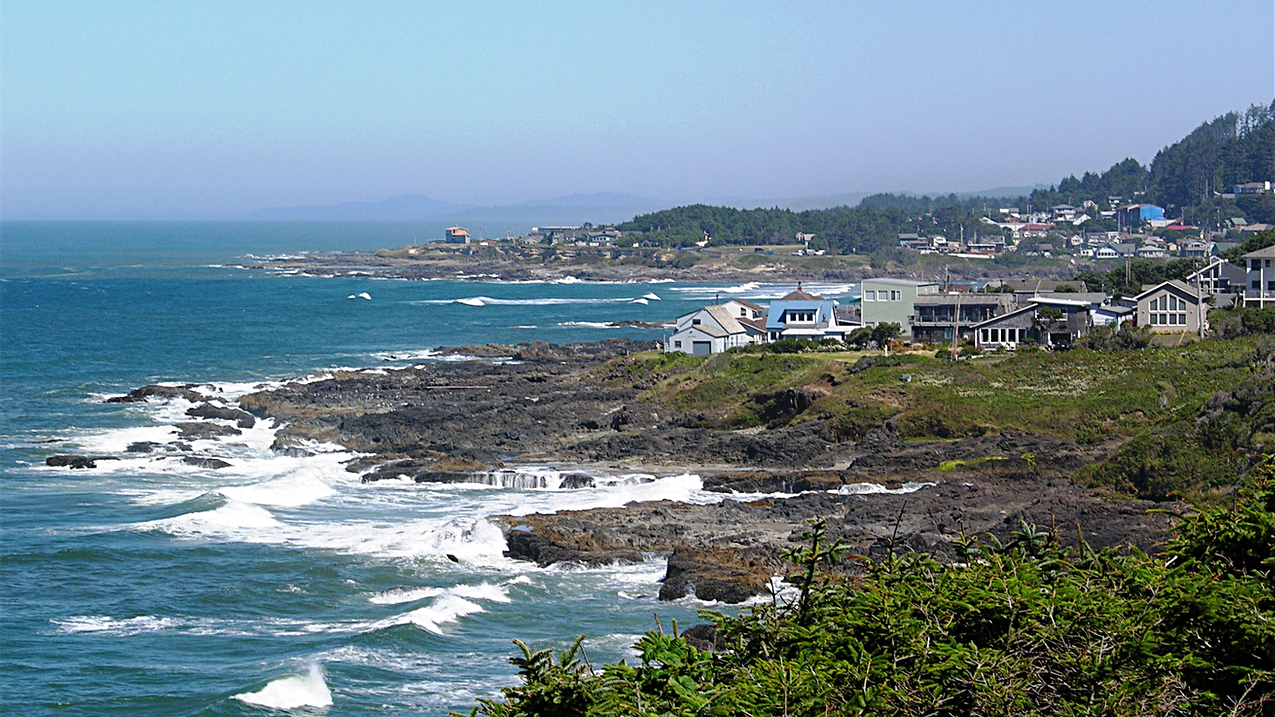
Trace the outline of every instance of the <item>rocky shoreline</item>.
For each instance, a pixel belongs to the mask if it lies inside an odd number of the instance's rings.
[[[812,520],[826,520],[831,536],[843,538],[863,556],[906,548],[954,560],[953,542],[963,534],[1006,536],[1024,523],[1053,528],[1065,543],[1083,539],[1095,548],[1128,545],[1153,552],[1172,524],[1167,515],[1147,511],[1156,504],[1105,496],[1073,484],[1070,477],[1079,468],[1112,454],[1116,444],[1080,445],[1052,437],[1014,433],[940,441],[902,441],[888,420],[856,441],[836,442],[819,419],[777,429],[715,430],[699,426],[693,415],[638,400],[644,383],[616,381],[606,372],[608,360],[651,347],[643,342],[614,340],[564,346],[536,344],[457,347],[446,353],[501,360],[450,361],[382,371],[341,372],[325,380],[292,384],[243,396],[236,407],[210,401],[186,387],[142,387],[112,403],[176,397],[198,400],[178,438],[184,440],[230,431],[262,418],[280,421],[273,449],[285,453],[305,452],[313,441],[333,442],[365,455],[346,466],[367,482],[405,478],[420,482],[494,482],[516,465],[559,465],[560,490],[589,489],[600,476],[699,474],[705,489],[722,499],[700,504],[660,501],[578,511],[497,517],[512,557],[546,565],[564,563],[595,565],[667,556],[668,568],[659,597],[672,600],[690,594],[701,599],[735,603],[765,592],[772,576],[786,571],[781,551],[798,543]],[[49,465],[90,468],[93,457],[52,456]],[[180,442],[135,448],[137,452],[180,450]],[[216,469],[216,457],[187,455],[188,459]]]

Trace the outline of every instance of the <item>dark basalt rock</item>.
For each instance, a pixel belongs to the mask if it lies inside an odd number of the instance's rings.
[[[193,402],[198,402],[204,400],[204,396],[190,388],[193,384],[188,384],[184,386],[172,386],[148,385],[132,390],[127,395],[113,397],[106,399],[105,403],[132,403],[143,402],[151,398],[166,399],[181,398]]]
[[[659,598],[666,601],[692,595],[701,600],[739,603],[763,592],[779,565],[772,552],[762,549],[727,549],[678,546],[668,558],[666,575],[661,585]]]
[[[53,467],[64,467],[74,469],[87,469],[96,468],[96,461],[107,460],[118,460],[118,458],[106,456],[99,456],[69,455],[54,455],[46,458],[46,465]]]
[[[198,440],[213,439],[242,434],[240,430],[233,427],[210,423],[193,423],[176,423],[176,428],[180,437],[187,440]]]
[[[199,418],[235,420],[240,428],[252,428],[255,424],[255,418],[249,413],[240,409],[205,402],[187,410],[186,415]]]
[[[186,456],[182,458],[182,462],[188,465],[209,469],[223,469],[231,466],[232,464],[226,461],[217,458],[198,456]]]
[[[131,443],[126,447],[126,452],[133,453],[150,453],[163,446],[163,444],[151,441],[143,441]]]
[[[718,652],[726,648],[726,643],[724,637],[720,635],[715,625],[709,624],[698,624],[684,630],[680,636],[690,645],[701,651]]]

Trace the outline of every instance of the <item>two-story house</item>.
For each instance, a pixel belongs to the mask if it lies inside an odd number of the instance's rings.
[[[1244,294],[1244,303],[1245,307],[1265,308],[1269,306],[1275,306],[1275,273],[1272,269],[1272,263],[1275,259],[1275,245],[1244,254],[1243,259],[1247,270],[1246,283]]]
[[[873,278],[863,280],[861,290],[861,313],[863,326],[875,326],[886,323],[897,323],[900,327],[904,338],[913,338],[912,326],[911,326],[915,302],[918,296],[933,296],[939,293],[939,283],[887,278]]]
[[[799,282],[797,290],[771,303],[768,310],[765,326],[769,342],[786,339],[817,340],[828,338],[841,340],[859,325],[845,324],[837,317],[835,301],[803,292]]]

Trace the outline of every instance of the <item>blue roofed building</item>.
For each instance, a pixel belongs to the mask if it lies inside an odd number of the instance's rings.
[[[817,341],[826,338],[841,340],[860,325],[847,323],[837,317],[835,301],[803,292],[799,282],[797,290],[771,303],[768,310],[766,321],[767,338],[771,342],[786,339],[811,340]]]
[[[1127,228],[1137,228],[1146,222],[1165,221],[1164,208],[1149,204],[1133,204],[1119,209],[1119,216],[1121,225]]]

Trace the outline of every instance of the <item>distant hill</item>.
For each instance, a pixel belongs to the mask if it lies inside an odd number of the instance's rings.
[[[464,222],[491,221],[516,221],[520,222],[578,224],[587,221],[602,223],[623,221],[645,211],[649,211],[668,205],[660,200],[619,193],[572,194],[504,206],[486,206],[453,204],[421,195],[406,195],[372,202],[350,202],[332,205],[263,208],[253,216],[257,219],[279,221],[313,220],[324,221],[384,221],[441,220]]]

